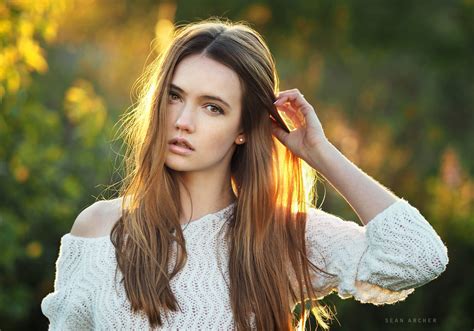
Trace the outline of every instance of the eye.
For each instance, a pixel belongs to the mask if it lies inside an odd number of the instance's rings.
[[[175,101],[179,101],[180,97],[179,95],[173,92],[169,92],[169,101],[171,102]]]
[[[225,114],[224,113],[224,112],[221,107],[218,106],[213,104],[209,104],[204,107],[212,107],[209,109],[214,109],[210,111],[213,113]]]

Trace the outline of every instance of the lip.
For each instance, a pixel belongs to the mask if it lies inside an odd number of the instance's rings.
[[[188,155],[192,153],[194,151],[187,148],[173,144],[174,143],[169,143],[169,147],[170,151],[171,151],[177,154],[184,155]]]
[[[171,144],[180,143],[184,144],[190,148],[193,152],[195,150],[191,143],[186,139],[182,137],[175,137],[168,142]]]
[[[171,152],[182,155],[188,155],[192,153],[193,151],[188,148],[180,146],[173,144],[168,144]]]

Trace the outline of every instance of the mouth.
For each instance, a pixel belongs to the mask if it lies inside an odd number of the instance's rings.
[[[187,155],[191,154],[194,150],[187,146],[187,145],[180,143],[169,143],[169,150],[177,154],[183,155]]]
[[[193,148],[192,148],[188,145],[186,143],[180,142],[172,142],[174,143],[170,143],[176,146],[178,146],[189,149],[189,150],[193,150]]]
[[[177,146],[178,146],[189,149],[189,150],[194,151],[194,148],[191,143],[184,138],[182,137],[177,137],[170,140],[169,143],[170,144]]]

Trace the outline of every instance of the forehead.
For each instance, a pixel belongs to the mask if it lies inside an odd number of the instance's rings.
[[[240,106],[241,88],[238,75],[232,69],[214,60],[209,58],[204,55],[196,54],[184,58],[177,66],[172,79],[172,83],[183,89],[187,94],[196,96],[205,95],[212,95],[220,97],[229,103],[232,107],[236,107]]]

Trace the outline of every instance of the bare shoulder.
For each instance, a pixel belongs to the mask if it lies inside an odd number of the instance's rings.
[[[121,215],[121,206],[122,198],[116,198],[116,199],[96,201],[91,205],[82,210],[76,218],[70,232],[71,235],[82,237],[100,237],[109,235],[113,226],[119,219]]]

